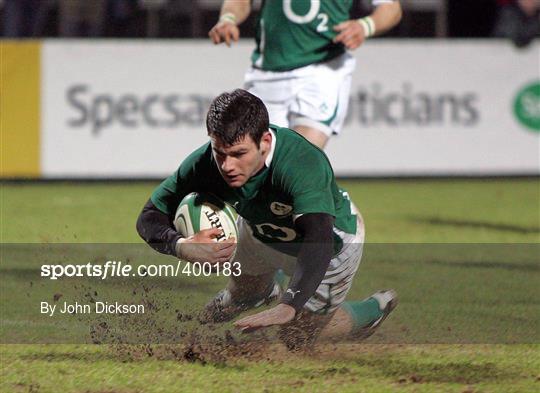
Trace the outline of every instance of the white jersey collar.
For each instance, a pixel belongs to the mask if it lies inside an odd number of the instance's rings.
[[[267,157],[265,161],[265,165],[266,167],[270,167],[273,157],[275,149],[276,141],[276,136],[272,130],[270,128],[269,131],[271,134],[272,139],[271,143],[271,147]]]

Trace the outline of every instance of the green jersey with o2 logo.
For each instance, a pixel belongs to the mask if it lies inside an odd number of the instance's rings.
[[[274,141],[271,161],[263,169],[240,188],[230,188],[223,179],[214,160],[210,143],[206,143],[185,159],[177,170],[160,184],[151,196],[152,202],[158,209],[172,218],[181,200],[189,193],[196,192],[212,193],[233,207],[249,224],[255,237],[273,247],[292,255],[296,255],[302,242],[302,236],[295,230],[294,219],[302,214],[315,213],[326,213],[335,217],[334,227],[346,233],[354,234],[356,230],[356,215],[352,212],[350,199],[346,192],[338,188],[329,160],[323,152],[292,130],[270,126]],[[341,238],[335,233],[334,249],[336,253],[342,248]]]
[[[256,68],[268,71],[286,71],[312,64],[331,60],[345,52],[344,46],[340,43],[336,44],[332,40],[339,34],[334,30],[335,26],[350,19],[354,0],[263,0],[258,19],[256,42],[256,47],[252,55],[252,65]],[[396,0],[371,0],[372,6],[377,6],[383,3],[389,3]]]
[[[338,34],[333,30],[334,26],[349,19],[353,0],[264,0],[261,9],[259,16],[256,39],[256,47],[252,56],[252,63],[255,68],[271,71],[285,71],[311,64],[329,60],[343,53],[345,49],[342,44],[336,44],[331,41]]]

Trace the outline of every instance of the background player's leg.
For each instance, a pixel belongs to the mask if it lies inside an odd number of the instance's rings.
[[[339,134],[344,122],[347,112],[349,100],[352,75],[355,65],[355,58],[349,54],[345,54],[326,63],[317,64],[306,67],[306,73],[299,77],[295,83],[299,88],[296,96],[290,107],[290,127],[302,135],[312,143],[323,149],[332,135]]]
[[[309,141],[313,144],[317,146],[321,149],[324,149],[329,139],[329,137],[324,133],[314,128],[309,127],[305,126],[298,125],[293,129],[303,136]]]

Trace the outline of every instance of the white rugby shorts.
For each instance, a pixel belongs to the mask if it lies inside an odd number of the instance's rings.
[[[244,87],[263,101],[268,109],[271,123],[281,127],[295,128],[297,126],[307,126],[323,132],[328,136],[339,133],[343,125],[347,112],[349,102],[352,76],[356,62],[355,58],[349,53],[345,53],[327,62],[313,64],[292,70],[282,72],[266,71],[250,67],[245,76]]]
[[[304,308],[314,313],[323,314],[333,313],[345,300],[346,296],[352,285],[353,279],[361,259],[365,235],[364,223],[361,216],[358,212],[357,234],[348,234],[334,228],[335,232],[342,238],[344,245],[340,253],[333,258],[324,277],[315,294],[309,299]],[[242,274],[253,276],[267,275],[271,277],[278,269],[282,269],[289,276],[293,276],[297,258],[283,253],[265,244],[253,236],[253,232],[246,220],[239,216],[237,220],[238,232],[238,244],[234,261],[240,262]]]

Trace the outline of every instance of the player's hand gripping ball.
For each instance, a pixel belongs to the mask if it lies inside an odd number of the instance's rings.
[[[202,230],[216,228],[222,230],[222,234],[214,239],[219,242],[232,237],[237,238],[237,229],[233,212],[231,208],[221,200],[212,194],[202,193],[190,193],[180,203],[176,212],[174,222],[175,228],[182,236],[187,238],[194,235]]]
[[[185,260],[192,262],[209,262],[213,263],[231,261],[234,256],[235,244],[238,234],[233,211],[228,205],[214,195],[207,193],[191,193],[184,197],[177,209],[174,220],[174,225],[176,229],[186,240],[180,247],[178,256]]]

